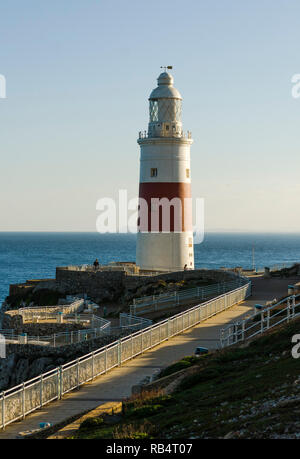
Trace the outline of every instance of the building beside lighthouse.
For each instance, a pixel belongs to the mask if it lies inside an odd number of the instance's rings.
[[[149,99],[149,107],[150,117],[147,132],[140,132],[138,142],[140,146],[140,177],[139,192],[140,204],[136,253],[136,263],[143,270],[176,271],[186,268],[193,269],[194,263],[191,193],[190,147],[193,142],[190,132],[184,133],[181,120],[182,106],[182,98],[179,92],[173,85],[174,80],[172,75],[166,71],[158,75],[158,85],[151,93]]]

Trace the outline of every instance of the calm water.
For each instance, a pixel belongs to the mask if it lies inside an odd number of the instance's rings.
[[[10,283],[24,282],[28,279],[39,278],[55,278],[55,267],[71,264],[91,264],[97,256],[102,265],[115,260],[130,261],[135,261],[135,235],[104,235],[89,233],[0,233],[0,303],[7,296]],[[300,261],[300,234],[249,234],[209,233],[202,244],[195,246],[195,257],[196,267],[217,268],[223,266],[230,267],[235,266],[252,267],[252,246],[255,245],[255,259],[257,268],[279,264]]]

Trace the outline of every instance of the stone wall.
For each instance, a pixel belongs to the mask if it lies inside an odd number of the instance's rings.
[[[9,290],[9,295],[23,296],[23,295],[32,291],[33,291],[36,286],[42,283],[52,282],[55,280],[53,279],[36,279],[32,280],[27,280],[26,283],[15,284],[11,284]]]
[[[126,300],[127,293],[143,286],[162,280],[169,282],[177,282],[183,280],[189,281],[202,279],[215,283],[236,279],[236,274],[230,271],[216,270],[206,270],[206,269],[165,273],[155,276],[129,275],[124,271],[120,270],[106,271],[80,271],[73,269],[69,269],[66,267],[58,267],[56,270],[56,280],[35,281],[34,293],[42,289],[46,289],[58,292],[62,295],[67,295],[86,294],[90,297],[97,303],[114,301],[118,302]]]
[[[84,293],[98,301],[111,301],[120,297],[124,288],[124,280],[126,275],[124,271],[76,271],[70,270],[63,268],[56,268],[56,285],[60,292],[69,294]]]
[[[15,386],[23,382],[55,368],[66,363],[74,360],[113,342],[128,334],[126,331],[119,335],[113,335],[101,337],[95,339],[74,344],[71,346],[63,346],[55,348],[51,347],[33,345],[9,344],[6,347],[6,359],[0,359],[0,392],[7,389]]]

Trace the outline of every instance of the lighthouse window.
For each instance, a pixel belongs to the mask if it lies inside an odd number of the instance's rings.
[[[151,168],[151,177],[157,177],[157,168]]]
[[[158,101],[156,100],[150,100],[150,122],[157,122],[158,120]]]
[[[190,169],[186,169],[186,177],[189,178],[190,176]]]

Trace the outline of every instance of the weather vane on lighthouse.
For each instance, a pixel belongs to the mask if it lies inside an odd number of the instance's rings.
[[[173,66],[161,66],[160,68],[165,70],[166,73],[168,69],[169,70],[173,69]]]

